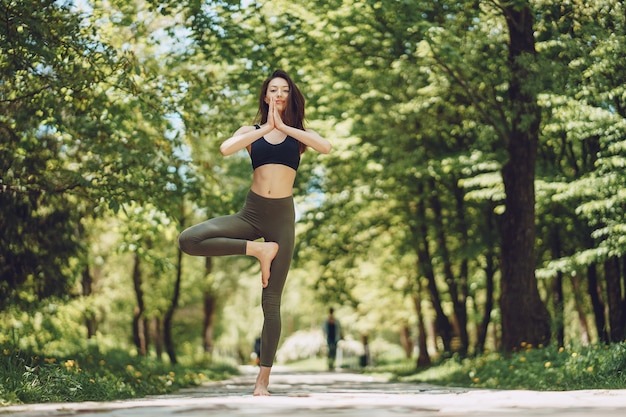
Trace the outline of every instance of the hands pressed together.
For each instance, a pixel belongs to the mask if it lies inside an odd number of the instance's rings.
[[[261,136],[269,133],[275,129],[294,138],[319,152],[326,154],[330,152],[331,148],[331,144],[314,131],[309,129],[303,130],[292,127],[286,124],[282,119],[279,108],[276,104],[276,97],[272,97],[268,102],[269,106],[268,115],[266,123],[262,125],[260,130],[256,130],[253,126],[243,126],[230,138],[224,141],[220,146],[220,151],[224,156],[229,155],[245,147],[248,147]]]
[[[269,103],[269,109],[267,122],[266,124],[271,128],[276,129],[282,131],[286,126],[282,119],[280,115],[280,111],[278,109],[276,105],[276,97],[273,97]]]

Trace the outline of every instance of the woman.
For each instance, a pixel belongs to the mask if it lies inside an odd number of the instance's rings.
[[[261,123],[253,126],[243,126],[221,144],[220,151],[225,157],[246,148],[251,158],[253,170],[253,179],[244,207],[236,214],[212,219],[189,228],[182,232],[179,238],[180,248],[189,255],[202,256],[246,255],[257,258],[260,264],[264,321],[261,337],[261,353],[260,368],[254,390],[254,396],[267,396],[270,374],[278,344],[281,330],[280,307],[282,293],[293,254],[295,235],[295,217],[292,191],[301,155],[308,147],[325,154],[330,152],[331,144],[314,131],[303,127],[305,98],[285,71],[277,70],[263,83],[260,94],[257,118]]]

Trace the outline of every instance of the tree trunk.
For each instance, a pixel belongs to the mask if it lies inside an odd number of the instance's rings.
[[[179,248],[177,259],[177,273],[171,300],[170,305],[164,316],[163,324],[164,342],[165,348],[172,364],[176,364],[177,360],[172,333],[173,316],[178,306],[180,292],[182,273],[182,252]]]
[[[459,268],[459,274],[456,281],[459,288],[459,304],[457,308],[463,316],[459,321],[464,323],[461,332],[461,338],[464,348],[463,354],[466,354],[469,347],[469,334],[467,330],[467,300],[469,296],[469,262],[467,256],[462,255]],[[456,203],[456,214],[457,226],[461,248],[467,248],[469,240],[467,233],[467,224],[465,220],[465,193],[462,187],[458,186],[459,182],[457,178],[453,178],[453,185],[454,199]]]
[[[469,347],[469,337],[467,329],[467,301],[469,297],[469,261],[467,255],[462,255],[460,262],[459,272],[457,280],[459,288],[462,311],[464,315],[463,322],[465,323],[463,333],[461,336],[465,349],[466,354]],[[465,204],[464,191],[462,187],[458,186],[459,181],[454,177],[453,186],[456,204],[456,214],[459,233],[460,245],[464,248],[468,247],[469,243],[468,230],[467,224],[465,218]]]
[[[491,250],[486,255],[486,264],[485,268],[486,282],[486,297],[483,317],[478,332],[478,337],[475,352],[478,354],[482,353],[485,349],[487,335],[494,303],[494,296],[495,280],[494,280],[496,269],[494,260],[496,256]]]
[[[537,75],[534,71],[536,53],[533,32],[533,14],[529,2],[509,2],[503,8],[510,35],[509,60],[511,77],[509,87],[511,110],[511,129],[507,144],[508,160],[501,170],[505,191],[505,212],[502,219],[501,266],[501,290],[502,334],[503,350],[510,352],[526,342],[535,346],[548,344],[550,337],[550,316],[539,295],[535,273],[535,193],[534,186],[540,114],[535,88]]]
[[[158,317],[154,317],[154,340],[156,355],[157,359],[162,359],[163,352],[164,348],[163,344],[162,325],[161,319]]]
[[[151,338],[150,331],[150,319],[144,316],[142,325],[143,335],[145,350],[145,355],[147,355],[149,351],[150,347]]]
[[[94,278],[88,262],[89,254],[87,251],[84,258],[84,266],[82,272],[82,277],[81,281],[82,287],[82,295],[83,299],[88,299],[92,297]],[[96,312],[93,307],[93,303],[88,303],[84,313],[84,319],[86,328],[87,338],[90,339],[96,334],[97,328]],[[77,229],[77,239],[84,240],[85,236],[85,227],[82,222],[78,222]]]
[[[552,299],[554,312],[555,332],[558,346],[564,346],[565,330],[564,296],[563,291],[563,274],[561,271],[557,271],[552,288]],[[558,225],[551,228],[550,249],[552,259],[557,259],[562,256],[562,252]]]
[[[216,297],[209,291],[205,291],[204,296],[204,310],[203,333],[203,348],[205,352],[209,353],[213,353],[213,344],[214,322],[216,302]]]
[[[408,325],[404,324],[401,328],[400,333],[400,342],[403,349],[405,353],[406,359],[411,358],[413,351],[413,342],[412,342],[410,329]]]
[[[601,296],[602,290],[598,282],[597,273],[597,267],[595,264],[587,267],[588,293],[590,297],[593,309],[595,325],[597,330],[598,337],[598,341],[605,344],[608,344],[610,340],[606,325],[605,306]]]
[[[418,347],[419,349],[416,366],[419,369],[423,367],[427,367],[431,365],[431,361],[429,356],[427,344],[427,336],[421,304],[421,286],[418,278],[418,288],[416,294],[413,299],[418,320]]]
[[[85,314],[85,322],[87,334],[87,338],[90,339],[95,336],[97,329],[97,325],[96,314],[91,305],[86,309]],[[88,298],[92,295],[93,291],[93,278],[90,271],[88,263],[86,264],[83,270],[82,275],[82,294],[83,298]]]
[[[418,278],[420,274],[427,279],[429,292],[433,310],[435,311],[435,325],[437,334],[441,337],[444,348],[444,352],[451,353],[451,342],[453,333],[451,324],[442,307],[441,298],[437,286],[433,268],[429,246],[428,235],[428,231],[426,223],[426,214],[423,202],[420,199],[417,204],[417,214],[419,229],[414,231],[413,235],[418,237],[419,240],[416,246],[416,250],[418,261]],[[419,195],[423,195],[423,189],[421,189]]]
[[[558,270],[554,279],[552,287],[552,298],[554,313],[556,343],[560,346],[564,346],[564,339],[565,335],[564,326],[565,315],[564,310],[563,277],[563,273]]]
[[[615,343],[623,341],[625,336],[624,315],[622,311],[622,294],[619,263],[619,258],[613,257],[605,261],[604,265],[607,296],[607,302],[609,314],[610,341]]]
[[[483,317],[478,330],[478,337],[475,351],[477,355],[485,350],[488,331],[491,320],[491,314],[494,307],[494,297],[496,266],[496,254],[493,248],[497,247],[497,226],[494,211],[494,204],[487,204],[484,208],[484,212],[486,228],[489,232],[485,236],[486,240],[484,245],[487,249],[485,255],[485,260],[486,264],[484,269],[486,281],[486,291],[484,311]],[[494,340],[494,346],[498,346],[498,340]]]
[[[589,327],[587,322],[587,318],[585,310],[585,306],[583,298],[581,293],[580,286],[580,280],[578,276],[574,274],[569,275],[575,302],[575,307],[578,314],[580,326],[581,326],[581,342],[582,346],[587,346],[590,344]]]
[[[136,253],[134,253],[134,263],[132,276],[136,298],[137,304],[134,311],[132,326],[133,336],[133,341],[139,355],[146,356],[147,352],[144,335],[145,335],[143,327],[143,316],[145,308],[142,286],[141,265],[140,256]]]
[[[203,330],[202,334],[203,340],[203,346],[204,352],[211,353],[213,349],[214,320],[217,300],[214,293],[208,288],[204,293],[204,311]],[[207,256],[205,263],[205,268],[206,276],[210,275],[212,271],[212,258]]]
[[[433,211],[435,220],[434,223],[437,246],[441,255],[445,280],[449,290],[456,322],[456,333],[458,334],[460,342],[456,349],[464,357],[468,349],[467,314],[465,301],[459,294],[458,285],[452,270],[452,264],[449,253],[445,236],[441,204],[436,189],[435,180],[429,178],[430,194],[430,204]]]

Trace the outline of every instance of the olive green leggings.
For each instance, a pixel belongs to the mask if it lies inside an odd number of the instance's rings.
[[[212,256],[245,255],[247,242],[262,238],[266,241],[276,242],[279,246],[279,250],[271,265],[270,276],[268,286],[262,290],[262,305],[264,320],[261,336],[261,352],[260,365],[269,367],[273,365],[281,331],[281,320],[280,313],[281,297],[293,254],[295,238],[295,216],[293,196],[275,199],[262,197],[250,191],[247,196],[244,207],[237,213],[208,220],[184,230],[179,237],[179,245],[182,251],[190,255],[208,257]]]

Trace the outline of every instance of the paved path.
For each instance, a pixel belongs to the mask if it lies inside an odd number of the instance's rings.
[[[486,416],[490,417],[515,416],[529,416],[574,417],[587,416],[626,417],[626,390],[593,390],[560,392],[510,391],[446,388],[420,384],[394,383],[360,374],[319,372],[299,373],[277,368],[273,371],[270,388],[273,395],[269,397],[252,397],[251,391],[256,373],[256,369],[244,368],[242,375],[223,382],[206,384],[192,389],[186,389],[174,394],[134,400],[97,403],[93,402],[15,406],[0,408],[0,415],[13,417],[66,416],[97,417],[154,417],[171,416],[194,417],[280,416],[317,417],[351,416],[358,417],[413,417]]]

